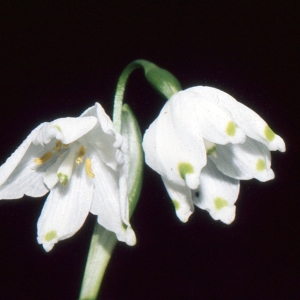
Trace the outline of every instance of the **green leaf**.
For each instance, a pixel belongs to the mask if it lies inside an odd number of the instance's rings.
[[[92,300],[97,298],[104,275],[105,271],[117,242],[117,239],[115,233],[108,231],[97,223],[96,222],[91,242],[83,280],[79,300]],[[143,160],[143,153],[141,143],[142,139],[139,127],[135,117],[128,105],[124,104],[122,108],[122,124],[121,133],[124,138],[123,144],[125,153],[125,166],[128,173],[128,185],[129,211],[131,217],[139,198],[142,182]]]
[[[121,135],[125,138],[124,145],[128,154],[125,157],[125,163],[127,167],[128,173],[129,209],[131,217],[134,210],[140,195],[142,183],[143,162],[144,160],[142,146],[142,138],[139,126],[135,117],[129,106],[126,104],[124,104],[122,110],[122,124]]]

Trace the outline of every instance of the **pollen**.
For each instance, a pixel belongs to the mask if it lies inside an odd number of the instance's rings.
[[[49,151],[47,152],[42,156],[38,158],[36,158],[34,159],[34,163],[38,165],[44,164],[46,162],[51,159],[54,154],[53,152]]]
[[[86,158],[85,165],[85,169],[86,173],[89,178],[94,178],[95,176],[95,175],[92,170],[92,165],[91,160],[89,157],[87,160]]]
[[[78,165],[82,163],[84,158],[84,156],[86,152],[86,148],[82,145],[79,149],[76,160],[76,162]]]

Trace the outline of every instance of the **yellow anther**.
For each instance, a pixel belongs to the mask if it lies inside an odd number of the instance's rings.
[[[57,152],[60,157],[61,153],[60,152],[62,148],[64,148],[62,149],[68,148],[69,144],[64,144],[59,140],[57,140],[55,146],[51,148],[55,151],[57,151]]]
[[[60,156],[60,151],[62,146],[62,142],[59,140],[57,140],[55,146],[51,148],[55,151],[57,151],[59,156]]]
[[[51,159],[54,154],[53,152],[49,151],[47,152],[42,156],[38,158],[36,158],[34,159],[34,163],[38,165],[44,164],[46,162]]]
[[[85,165],[85,169],[86,173],[89,178],[94,178],[95,176],[95,175],[92,170],[91,160],[89,157],[87,160],[86,158]]]
[[[79,148],[76,160],[76,162],[78,165],[83,162],[83,159],[86,152],[86,149],[83,145]]]

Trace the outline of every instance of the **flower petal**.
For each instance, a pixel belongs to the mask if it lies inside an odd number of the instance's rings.
[[[162,179],[169,195],[174,205],[176,212],[178,218],[183,222],[187,222],[190,216],[193,212],[194,211],[194,207],[191,196],[191,191],[188,187],[184,186],[180,186],[175,184],[163,177],[162,178]]]
[[[58,172],[57,172],[59,167],[67,154],[68,154],[68,151],[65,151],[65,152],[61,154],[59,158],[51,165],[43,175],[43,179],[45,184],[48,188],[50,190],[52,189],[59,180],[58,175],[57,177]]]
[[[234,220],[236,207],[234,205],[237,199],[239,192],[239,181],[229,177],[223,174],[219,171],[211,160],[208,160],[207,165],[203,169],[201,173],[201,182],[198,190],[193,191],[193,198],[194,204],[200,208],[208,211],[214,220],[220,220],[224,223],[229,224]]]
[[[271,161],[270,152],[267,147],[263,144],[252,139],[248,137],[245,143],[243,144],[234,145],[230,144],[226,145],[216,145],[216,157],[212,156],[210,157],[215,163],[218,169],[226,175],[236,179],[245,180],[255,178],[261,181],[266,181],[270,180],[274,178],[274,173],[271,167]]]
[[[97,117],[98,121],[97,125],[85,136],[85,141],[92,141],[94,145],[96,145],[97,151],[103,161],[109,166],[115,170],[117,169],[117,165],[123,163],[123,155],[120,150],[123,140],[122,136],[117,132],[111,120],[102,107],[99,103],[95,103],[95,105],[84,112],[81,116],[93,116]]]
[[[31,132],[23,142],[15,151],[6,161],[0,168],[0,186],[4,183],[14,170],[20,162],[27,151],[32,142],[40,128],[44,126],[44,122],[43,124],[41,124]]]
[[[237,101],[230,95],[222,91],[215,88],[198,86],[199,87],[194,87],[188,90],[198,93],[204,96],[211,101],[215,103],[221,107],[226,109],[230,112],[235,123],[244,131],[246,135],[264,144],[272,151],[278,150],[284,153],[285,149],[285,144],[282,138],[274,133],[264,120],[255,112],[246,106],[241,103]]]
[[[198,138],[202,137],[214,143],[222,144],[233,143],[243,143],[246,137],[243,131],[238,127],[237,127],[228,111],[220,107],[213,102],[207,99],[200,94],[189,90],[182,91],[176,94],[169,100],[172,108],[172,114],[178,122],[174,122],[175,126],[189,128],[190,131],[194,132],[195,136]]]
[[[38,166],[34,161],[34,159],[42,156],[46,152],[49,147],[45,148],[40,145],[31,144],[24,155],[19,163],[0,188],[0,199],[17,199],[23,197],[25,194],[29,196],[36,197],[40,197],[46,194],[48,190],[43,181],[43,174],[47,169],[55,160],[55,158],[52,158],[47,162]]]
[[[115,171],[102,162],[101,158],[94,152],[91,157],[92,166],[95,177],[93,178],[95,191],[94,194],[91,208],[90,212],[98,216],[98,223],[104,227],[108,230],[116,233],[118,240],[125,242],[131,245],[135,243],[135,238],[132,234],[133,232],[130,228],[126,231],[127,229],[122,219],[119,195],[119,173]]]
[[[74,172],[70,181],[65,186],[58,184],[52,189],[47,199],[37,224],[38,230],[38,235],[37,239],[39,244],[43,244],[43,246],[46,251],[50,251],[57,242],[72,236],[81,228],[89,212],[93,195],[93,184],[92,179],[86,176],[83,165],[74,165]]]
[[[169,100],[163,108],[159,116],[150,126],[145,133],[143,141],[143,147],[145,154],[146,163],[163,177],[173,182],[182,186],[186,184],[193,189],[197,188],[199,184],[200,174],[202,168],[206,163],[206,152],[202,138],[196,138],[189,129],[182,126],[176,125],[177,120],[172,115],[171,103]]]
[[[69,117],[65,118],[61,118],[45,124],[40,130],[37,135],[35,140],[33,142],[41,144],[41,145],[48,144],[53,137],[59,140],[64,144],[69,144],[75,141],[93,129],[97,122],[97,118],[90,116],[92,117],[85,117],[71,118]]]

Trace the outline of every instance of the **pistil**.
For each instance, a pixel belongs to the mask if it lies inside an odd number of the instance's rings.
[[[77,149],[77,148],[75,145],[71,147],[70,151],[66,156],[60,165],[60,166],[57,171],[57,175],[59,179],[59,180],[62,184],[64,186],[67,184],[71,177],[73,169],[73,164],[75,160]]]

